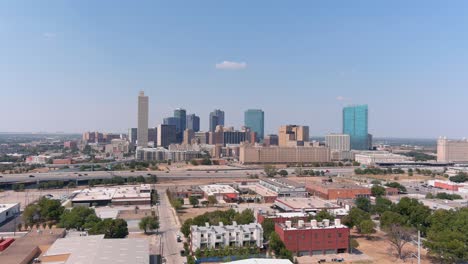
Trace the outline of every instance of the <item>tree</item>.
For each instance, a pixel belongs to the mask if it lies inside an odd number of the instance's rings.
[[[96,215],[94,209],[90,208],[83,207],[75,207],[70,211],[66,211],[61,215],[60,219],[59,226],[66,229],[73,229],[82,230],[86,227],[92,226],[100,220]]]
[[[384,196],[386,191],[384,187],[378,185],[374,185],[373,187],[372,185],[371,192],[372,196],[377,197]]]
[[[275,222],[270,218],[265,218],[261,225],[262,225],[263,230],[263,234],[266,241],[269,237],[270,237],[271,233],[275,232]]]
[[[385,211],[387,212],[383,212],[380,219],[381,226],[383,230],[387,230],[389,228],[394,224],[396,224],[402,226],[406,225],[407,224],[407,220],[406,217],[403,216],[398,213],[390,211]]]
[[[335,217],[331,213],[326,210],[321,210],[315,215],[315,219],[319,222],[324,221],[322,220],[327,219],[331,221],[334,221]]]
[[[207,199],[210,206],[212,206],[218,203],[218,202],[217,198],[213,195],[209,195]]]
[[[240,225],[244,225],[249,224],[255,222],[255,217],[252,209],[245,209],[239,214],[234,217],[234,220]]]
[[[95,224],[94,225],[88,232],[93,235],[100,234],[104,234],[105,239],[106,238],[125,238],[128,234],[128,230],[127,223],[125,220],[121,219],[105,219]]]
[[[352,254],[352,250],[355,249],[359,247],[359,244],[357,240],[353,238],[350,240],[350,244],[351,252]]]
[[[278,173],[280,176],[285,177],[289,174],[288,173],[286,170],[280,170]]]
[[[210,158],[207,157],[205,158],[201,161],[201,165],[212,165],[212,162]]]
[[[358,230],[359,233],[367,236],[374,232],[375,224],[372,220],[369,219],[361,221],[357,226]]]
[[[411,235],[410,229],[406,227],[401,226],[397,224],[391,224],[389,228],[388,229],[387,234],[390,245],[396,250],[397,256],[399,259],[403,259],[403,249],[406,244],[410,242],[412,238]]]
[[[377,197],[376,200],[375,204],[373,207],[373,212],[378,214],[381,215],[385,212],[388,211],[390,211],[393,203],[389,200],[385,198],[381,197]]]
[[[277,173],[277,169],[272,165],[265,165],[264,170],[265,174],[269,177],[274,177]]]
[[[139,227],[141,231],[142,229],[146,235],[148,230],[149,231],[154,230],[159,228],[159,222],[157,218],[156,217],[148,216],[143,218],[142,218],[139,223]]]
[[[406,187],[397,182],[390,182],[392,183],[388,183],[384,185],[388,187],[396,188],[402,193],[406,193],[407,190]]]
[[[356,226],[360,223],[365,220],[369,220],[371,219],[370,214],[360,209],[355,207],[350,210],[348,215],[343,218],[343,223],[350,228],[352,228]]]
[[[190,195],[189,200],[190,204],[194,207],[198,207],[199,203],[199,201],[197,197],[191,196]]]
[[[302,176],[304,172],[305,175],[307,175],[306,172],[308,171],[303,171],[302,167],[297,167],[294,169],[294,173],[298,176]]]
[[[356,200],[356,207],[366,212],[370,212],[371,210],[371,203],[369,199],[365,197],[358,197]]]
[[[468,227],[468,208],[462,208],[457,210],[437,210],[430,216],[430,226],[427,233],[427,238],[423,245],[427,248],[430,255],[438,259],[440,263],[461,263],[468,258],[468,252],[466,249],[466,245],[468,245],[468,235],[467,237]]]
[[[408,176],[413,176],[413,169],[409,168],[407,172],[408,174]]]

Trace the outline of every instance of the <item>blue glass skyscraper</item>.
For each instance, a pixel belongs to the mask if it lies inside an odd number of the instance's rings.
[[[250,109],[244,112],[244,124],[245,126],[250,128],[251,130],[252,131],[256,133],[257,141],[259,141],[263,140],[264,136],[264,113],[262,110],[258,109]]]
[[[357,105],[355,106],[349,106],[343,108],[343,134],[348,134],[350,137],[351,149],[356,150],[368,150],[370,147],[369,137],[368,130],[368,105]]]

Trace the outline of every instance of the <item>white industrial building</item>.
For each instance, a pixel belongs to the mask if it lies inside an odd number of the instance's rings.
[[[354,159],[361,164],[366,165],[375,165],[381,163],[399,163],[412,162],[413,158],[401,155],[395,154],[385,151],[358,151],[360,152],[355,152]]]
[[[0,225],[12,217],[20,213],[20,204],[18,203],[14,203],[16,204],[0,204]]]
[[[238,199],[239,193],[237,190],[230,186],[228,185],[215,184],[211,185],[208,185],[200,186],[200,188],[204,193],[205,198],[209,197],[210,196],[215,196],[218,201],[222,201],[226,197],[233,199]]]
[[[224,226],[223,223],[219,223],[219,226],[210,226],[207,222],[205,226],[191,226],[191,247],[192,253],[198,249],[211,248],[220,248],[230,246],[238,247],[249,246],[255,246],[261,248],[263,245],[263,230],[261,225],[257,223],[253,223],[246,225],[239,225],[234,221],[232,225]]]
[[[94,236],[82,236],[62,238],[57,240],[47,251],[41,258],[42,263],[46,263],[55,264],[59,263],[74,264],[94,264],[117,263],[130,263],[149,264],[150,260],[149,253],[149,244],[147,239],[104,239],[104,235],[96,235]]]

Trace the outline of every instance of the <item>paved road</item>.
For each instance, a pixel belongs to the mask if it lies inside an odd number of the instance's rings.
[[[156,238],[161,240],[163,245],[162,248],[162,254],[168,264],[181,264],[186,262],[186,258],[181,256],[179,251],[183,249],[183,242],[177,242],[177,236],[180,232],[180,226],[176,218],[175,212],[172,208],[169,202],[167,197],[165,188],[158,188],[157,190],[160,195],[160,204],[158,207],[159,216],[160,220],[160,227],[159,231],[160,235]]]
[[[127,177],[148,176],[149,173],[158,176],[158,178],[166,179],[215,178],[233,178],[248,177],[249,174],[260,174],[264,171],[261,169],[248,169],[244,170],[230,170],[208,171],[172,171],[168,172],[156,171],[149,172],[145,171],[137,171],[133,172],[129,171],[103,171],[81,172],[71,173],[73,172],[58,172],[38,173],[16,174],[6,174],[0,175],[0,183],[28,182],[32,182],[44,180],[68,180],[72,179],[77,180],[103,179],[118,176]],[[313,168],[319,170],[329,169],[331,175],[341,174],[345,174],[347,175],[352,174],[354,168]]]

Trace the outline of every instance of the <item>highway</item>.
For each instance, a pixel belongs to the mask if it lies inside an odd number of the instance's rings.
[[[82,180],[101,179],[112,178],[113,176],[132,177],[155,175],[161,179],[185,179],[208,178],[240,178],[255,174],[262,175],[264,169],[246,169],[244,170],[234,169],[232,170],[206,170],[201,171],[195,170],[153,171],[93,171],[71,172],[58,172],[36,173],[14,174],[0,174],[0,184],[5,183],[30,182],[57,180]],[[344,168],[312,168],[315,170],[327,170],[331,171],[326,175],[335,175],[339,174],[346,175],[352,175],[354,168],[350,167],[346,167]],[[288,169],[289,176],[293,173],[294,169]]]

